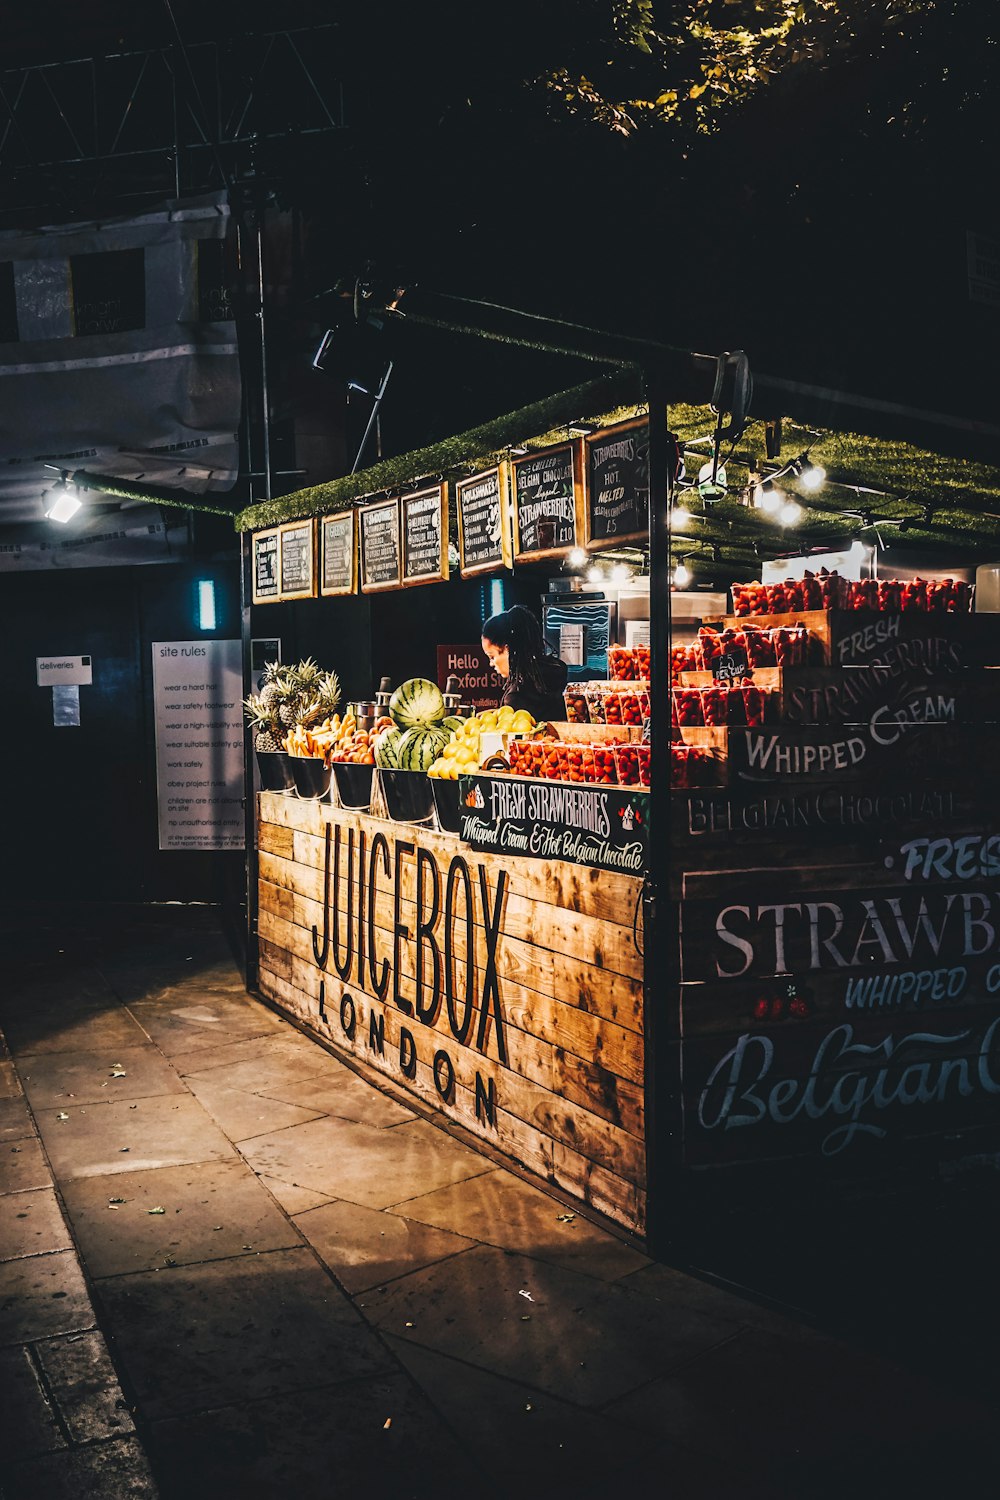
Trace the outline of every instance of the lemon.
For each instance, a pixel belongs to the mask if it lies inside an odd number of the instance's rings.
[[[532,715],[526,710],[519,710],[514,713],[509,727],[512,731],[521,733],[529,731],[535,727],[535,721]]]

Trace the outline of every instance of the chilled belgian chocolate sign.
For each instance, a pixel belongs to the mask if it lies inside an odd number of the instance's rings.
[[[612,546],[647,538],[649,519],[649,429],[647,419],[640,418],[595,433],[586,438],[586,544],[593,547]]]
[[[543,859],[555,859],[628,874],[643,874],[648,846],[648,795],[607,787],[551,783],[508,777],[471,776],[460,778],[461,837],[475,849]]]
[[[322,921],[312,928],[313,959],[320,973],[318,999],[320,1019],[348,1044],[366,1043],[369,1062],[412,1081],[420,1061],[429,1065],[441,1103],[455,1103],[457,1068],[447,1043],[508,1065],[506,1020],[497,966],[509,876],[501,869],[492,887],[484,867],[456,853],[447,863],[429,849],[379,831],[369,838],[365,830],[326,824],[324,845]],[[479,1121],[496,1126],[496,1085],[491,1069],[486,1077],[476,1071],[472,1101]],[[415,986],[412,1000],[403,990],[403,954],[412,942],[415,950]],[[415,861],[415,905],[404,901],[403,887],[410,861]],[[391,933],[381,923],[379,904],[391,901]],[[366,1036],[358,1038],[362,1015],[368,1016]],[[395,1055],[391,1055],[386,1033],[397,1038]]]

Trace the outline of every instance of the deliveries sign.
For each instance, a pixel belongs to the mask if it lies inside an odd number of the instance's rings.
[[[475,849],[565,861],[632,875],[643,874],[648,844],[648,795],[618,789],[537,782],[515,778],[478,775],[460,778],[461,838]]]

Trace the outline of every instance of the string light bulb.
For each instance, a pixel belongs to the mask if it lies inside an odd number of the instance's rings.
[[[802,509],[798,504],[793,501],[789,501],[783,505],[778,513],[778,520],[783,525],[793,525],[798,523],[802,516]]]
[[[803,489],[809,492],[816,492],[821,488],[826,478],[826,469],[821,465],[812,463],[807,457],[801,461],[800,470],[800,479]]]
[[[627,582],[631,577],[631,571],[626,564],[621,563],[613,566],[610,577],[613,582],[622,583]]]
[[[672,508],[668,518],[670,523],[671,529],[678,530],[685,530],[690,523],[692,518],[690,513],[684,506],[680,505]]]
[[[586,574],[588,581],[595,583],[603,581],[604,577],[604,572],[602,568],[595,564],[588,569]]]
[[[689,584],[691,580],[691,573],[684,562],[680,560],[675,567],[672,582],[677,587],[682,588]]]
[[[571,567],[576,568],[581,568],[587,563],[587,554],[584,548],[580,547],[573,547],[568,554],[568,562]]]
[[[759,489],[759,500],[755,491],[755,503],[759,509],[770,515],[774,515],[781,510],[784,503],[784,497],[780,491],[772,487],[768,488],[762,485]]]

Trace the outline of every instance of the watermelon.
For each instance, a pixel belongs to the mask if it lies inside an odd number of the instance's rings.
[[[376,765],[384,769],[394,769],[399,767],[399,744],[404,733],[398,728],[391,728],[383,731],[378,737],[375,743],[374,750],[375,761]]]
[[[439,756],[450,737],[447,731],[432,726],[418,726],[405,731],[398,744],[398,768],[404,770],[426,772]]]
[[[457,732],[463,728],[467,721],[466,719],[454,715],[445,717],[440,724],[441,729],[446,729],[453,734]]]
[[[415,678],[402,683],[392,694],[389,704],[389,712],[395,724],[406,731],[415,727],[437,724],[445,717],[446,710],[443,696],[437,685],[428,679]]]

